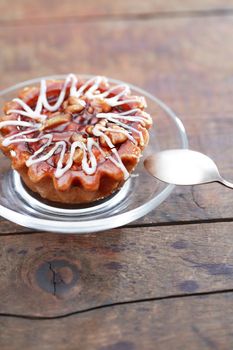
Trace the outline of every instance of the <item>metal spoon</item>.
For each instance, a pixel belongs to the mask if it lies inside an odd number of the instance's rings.
[[[179,185],[194,185],[212,182],[218,182],[228,187],[233,188],[233,183],[231,183],[222,178],[214,161],[210,158],[202,153],[186,149],[175,149],[171,150],[162,151],[154,155],[147,157],[144,162],[144,166],[149,173],[160,180],[167,183]]]

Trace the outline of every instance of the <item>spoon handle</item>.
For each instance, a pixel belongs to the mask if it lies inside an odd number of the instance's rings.
[[[222,178],[221,178],[217,181],[223,184],[225,186],[229,188],[232,188],[233,190],[233,183],[230,182]]]

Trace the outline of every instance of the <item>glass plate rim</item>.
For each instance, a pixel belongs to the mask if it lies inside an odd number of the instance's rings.
[[[74,221],[59,221],[59,226],[55,227],[58,221],[38,218],[32,218],[23,214],[19,213],[0,205],[0,215],[5,218],[15,223],[25,227],[38,230],[38,226],[42,230],[56,233],[77,234],[82,234],[93,233],[122,226],[143,217],[160,204],[169,196],[176,186],[172,184],[167,184],[166,186],[158,195],[142,205],[129,211],[106,218],[97,219],[92,222],[90,221],[80,221],[82,222]],[[181,120],[173,110],[165,104],[162,100],[141,88],[132,84],[116,79],[108,77],[109,81],[118,84],[127,84],[132,89],[147,97],[153,101],[169,116],[176,126],[179,133],[181,144],[180,148],[188,148],[188,138],[183,124]],[[52,75],[39,77],[21,82],[0,91],[0,97],[14,90],[22,88],[29,84],[37,83],[42,79],[64,79],[68,74],[56,74]],[[82,79],[87,79],[97,76],[90,74],[75,74]],[[32,219],[33,223],[30,222]]]

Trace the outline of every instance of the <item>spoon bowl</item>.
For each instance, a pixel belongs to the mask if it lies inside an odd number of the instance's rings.
[[[222,178],[214,161],[210,158],[202,153],[187,149],[173,149],[171,150],[166,150],[150,156],[144,160],[144,167],[152,176],[164,182],[177,185],[194,185],[215,182],[219,182],[228,187],[233,188],[233,184]]]

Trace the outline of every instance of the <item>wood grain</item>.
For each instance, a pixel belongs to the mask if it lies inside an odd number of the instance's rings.
[[[231,232],[233,223],[226,224],[211,224],[150,228],[119,229],[97,234],[78,236],[73,235],[39,234],[1,237],[0,258],[0,313],[37,316],[57,316],[103,305],[148,298],[158,298],[167,296],[216,291],[224,289],[233,289],[233,257],[232,253],[233,239]]]
[[[138,20],[134,22],[117,20],[113,27],[111,20],[103,23],[87,23],[51,24],[36,25],[29,31],[30,25],[26,23],[20,27],[12,26],[5,28],[0,38],[1,47],[4,47],[0,59],[1,66],[4,71],[9,73],[2,76],[0,87],[4,88],[17,82],[48,74],[69,72],[101,74],[125,80],[145,88],[165,101],[193,127],[193,131],[198,133],[196,119],[205,117],[209,119],[210,113],[215,113],[215,118],[232,113],[231,98],[233,90],[231,81],[233,49],[231,43],[231,36],[233,29],[233,17],[220,17],[209,18],[190,18],[167,20]]]
[[[33,30],[29,30],[30,25],[26,23],[19,27],[13,26],[5,28],[0,37],[0,44],[4,49],[0,57],[0,64],[3,70],[11,73],[2,75],[0,85],[5,87],[18,81],[42,75],[72,71],[83,73],[103,74],[135,83],[163,99],[182,117],[188,133],[191,147],[207,154],[215,159],[223,176],[232,180],[233,149],[232,128],[232,104],[233,86],[232,82],[233,60],[233,52],[231,41],[233,30],[233,17],[218,17],[209,18],[188,18],[168,20],[139,20],[134,22],[118,20],[113,26],[111,21],[100,23],[43,24],[33,26]],[[178,188],[165,203],[135,224],[170,223],[180,221],[189,221],[233,218],[233,199],[231,191],[216,184],[192,188]],[[3,224],[0,228],[3,233],[15,231],[17,227]]]
[[[30,22],[35,19],[61,19],[65,17],[92,17],[97,18],[101,16],[121,15],[123,16],[127,15],[168,13],[180,11],[182,12],[189,11],[233,9],[233,5],[232,1],[212,0],[207,0],[203,1],[199,0],[189,0],[185,1],[179,0],[166,1],[160,0],[144,0],[143,2],[131,0],[125,1],[121,0],[117,1],[100,0],[98,3],[94,0],[88,0],[84,2],[75,0],[70,0],[57,4],[56,0],[47,1],[43,0],[37,1],[23,0],[15,2],[12,11],[12,7],[7,0],[1,0],[0,3],[1,22],[5,22],[11,20],[22,20],[26,19]]]
[[[27,349],[94,349],[98,350],[185,349],[233,349],[232,327],[233,277],[232,237],[233,219],[233,201],[232,192],[214,183],[205,187],[177,188],[167,201],[144,218],[137,221],[131,227],[83,236],[34,233],[4,220],[0,220],[0,348],[4,350]],[[101,74],[125,80],[145,88],[165,101],[182,117],[188,132],[191,147],[204,152],[215,158],[224,176],[233,179],[231,164],[233,160],[232,124],[233,62],[232,36],[233,32],[232,1],[209,0],[137,1],[98,1],[88,0],[84,2],[69,0],[57,4],[56,0],[32,2],[28,0],[15,1],[12,8],[7,0],[0,0],[0,44],[2,48],[0,58],[1,76],[0,89],[20,81],[42,75],[71,72]],[[221,223],[183,224],[201,220],[226,221]],[[161,132],[160,137],[169,138],[166,130]],[[46,317],[54,319],[30,319],[30,317],[42,318]],[[146,224],[153,227],[139,227]]]
[[[150,350],[167,350],[171,349],[178,350],[188,349],[193,350],[211,350],[216,349],[231,350],[233,345],[232,325],[233,321],[232,305],[233,301],[233,293],[159,301],[144,302],[133,304],[123,305],[91,311],[83,314],[71,316],[65,319],[43,320],[32,320],[2,317],[0,321],[1,333],[0,343],[1,349],[8,350],[24,349],[47,350],[54,348],[58,350],[84,349],[101,350],[139,350],[143,349]]]

